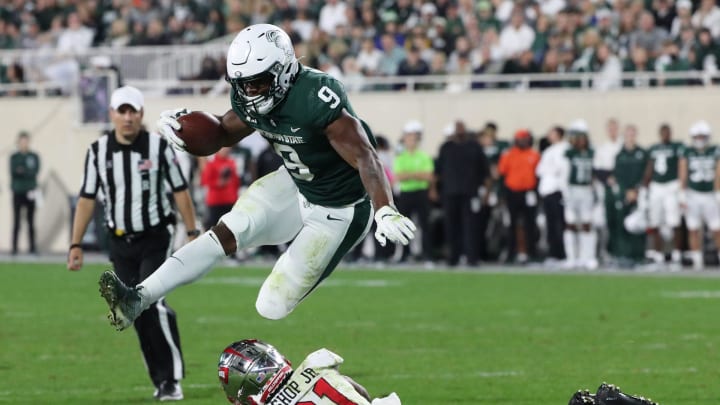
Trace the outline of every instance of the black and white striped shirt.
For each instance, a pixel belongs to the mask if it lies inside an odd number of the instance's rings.
[[[131,145],[119,144],[115,138],[115,131],[102,136],[88,148],[85,161],[84,178],[80,193],[81,197],[94,199],[100,190],[104,200],[106,225],[114,234],[136,233],[174,221],[174,215],[167,193],[166,186],[174,192],[185,190],[187,185],[176,159],[174,152],[165,139],[157,135],[142,131]]]

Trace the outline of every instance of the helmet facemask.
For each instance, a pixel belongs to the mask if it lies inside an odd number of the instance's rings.
[[[276,63],[267,71],[250,77],[234,78],[225,77],[231,85],[233,90],[240,100],[243,107],[246,111],[260,115],[264,115],[271,111],[284,97],[287,89],[282,87],[279,83],[279,74],[282,70],[282,65]],[[248,95],[248,87],[253,87],[260,88],[261,91],[254,95]]]

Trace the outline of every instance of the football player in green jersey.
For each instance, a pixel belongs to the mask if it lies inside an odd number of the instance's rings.
[[[283,319],[331,273],[345,254],[368,233],[373,217],[376,223],[375,236],[383,246],[387,240],[405,245],[414,237],[415,225],[394,208],[391,190],[382,165],[374,148],[374,139],[367,125],[356,116],[340,83],[327,74],[302,66],[296,58],[290,38],[281,28],[268,24],[257,24],[246,28],[237,35],[229,47],[227,58],[227,75],[232,88],[230,110],[219,118],[226,132],[225,146],[233,145],[256,130],[271,143],[283,160],[283,167],[255,181],[238,200],[232,210],[207,232],[175,253],[150,277],[133,289],[126,288],[109,270],[100,277],[101,293],[111,307],[110,322],[119,330],[128,327],[143,308],[182,284],[190,283],[208,272],[219,260],[243,248],[292,242],[276,263],[261,288],[256,301],[256,310],[267,319]],[[184,143],[173,131],[182,128],[177,118],[187,113],[186,108],[162,113],[158,129],[176,148],[184,149]]]
[[[645,234],[645,223],[642,227],[638,226],[628,227],[627,218],[636,218],[630,215],[636,210],[642,211],[638,203],[638,196],[647,164],[647,152],[637,145],[637,127],[631,123],[624,127],[623,134],[623,146],[616,158],[612,176],[608,180],[605,197],[607,210],[606,212],[608,224],[609,240],[609,253],[617,259],[620,266],[631,267],[644,263],[646,241]]]
[[[679,164],[680,192],[680,203],[685,212],[685,217],[689,235],[689,244],[694,269],[703,269],[702,238],[701,232],[704,222],[713,234],[716,245],[720,249],[720,171],[718,147],[709,143],[711,129],[707,122],[699,121],[690,128],[690,135],[693,143],[685,149]]]
[[[564,211],[566,227],[563,237],[568,267],[582,267],[592,270],[597,269],[597,236],[591,226],[594,202],[593,181],[593,163],[594,151],[590,148],[587,123],[583,120],[576,120],[568,128],[571,146],[565,153],[564,163],[568,167],[562,171],[567,174],[568,187],[564,197],[565,205]]]
[[[649,148],[649,158],[643,182],[648,191],[641,190],[639,200],[647,198],[648,216],[648,235],[651,246],[646,255],[656,263],[663,263],[665,259],[662,237],[659,232],[659,228],[664,225],[673,229],[674,233],[671,259],[673,264],[673,269],[679,269],[681,261],[680,246],[681,242],[680,213],[678,198],[679,187],[678,176],[678,161],[683,151],[683,144],[672,140],[671,127],[667,124],[662,124],[659,129],[660,143],[653,145]]]

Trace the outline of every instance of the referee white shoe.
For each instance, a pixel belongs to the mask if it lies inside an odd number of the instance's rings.
[[[117,276],[113,271],[105,271],[101,276],[99,282],[101,296],[106,300],[110,310],[108,317],[112,326],[113,326],[119,331],[123,330],[132,325],[134,321],[140,314],[144,310],[142,306],[142,300],[137,289],[126,286]]]

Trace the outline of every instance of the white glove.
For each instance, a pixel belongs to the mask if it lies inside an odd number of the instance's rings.
[[[396,209],[388,205],[382,207],[375,213],[374,217],[377,227],[375,237],[381,246],[385,246],[388,239],[392,242],[399,243],[406,245],[414,238],[414,232],[416,228],[412,221],[408,218],[399,213]]]
[[[388,397],[378,398],[374,399],[371,403],[371,405],[401,405],[401,403],[400,399],[395,392],[394,392],[387,396]]]
[[[182,116],[188,114],[192,111],[184,107],[179,109],[169,110],[164,111],[160,114],[160,118],[156,123],[159,132],[171,145],[174,148],[181,151],[186,151],[186,145],[184,141],[174,133],[175,131],[180,130],[182,126],[177,119]]]

